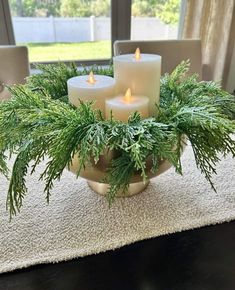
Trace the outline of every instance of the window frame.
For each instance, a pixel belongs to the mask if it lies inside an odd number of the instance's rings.
[[[180,7],[179,23],[178,24],[178,34],[177,39],[182,39],[183,33],[184,21],[186,13],[187,4],[187,0],[181,0]]]
[[[8,0],[4,0],[0,1],[0,45],[15,45],[15,41],[13,28],[11,15],[10,13],[10,9]]]
[[[66,61],[62,61],[65,63],[69,63],[73,62],[78,65],[91,65],[95,64],[100,65],[109,65],[113,56],[113,45],[116,40],[131,40],[131,10],[132,0],[111,0],[111,59],[104,59],[74,60]],[[0,3],[0,45],[16,45],[15,40],[10,9],[9,4],[9,0],[2,0]],[[181,0],[180,18],[178,30],[178,39],[182,38],[183,19],[185,14],[186,6],[186,0]],[[48,64],[57,63],[57,61],[47,61],[41,62],[29,63],[33,70],[38,63],[43,64]]]

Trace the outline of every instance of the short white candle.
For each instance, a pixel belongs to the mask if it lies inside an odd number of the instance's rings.
[[[152,54],[141,54],[138,48],[135,54],[130,54],[120,55],[113,58],[114,68],[114,77],[117,83],[117,89],[118,93],[123,93],[130,87],[134,95],[146,95],[149,99],[149,111],[151,116],[155,116],[157,111],[155,104],[159,104],[160,86],[161,64],[161,56]]]
[[[106,115],[106,119],[109,119],[111,116],[111,112],[112,110],[112,115],[115,120],[119,120],[125,122],[127,122],[131,114],[135,112],[139,112],[142,118],[148,118],[149,116],[149,98],[145,96],[133,96],[131,95],[131,91],[132,90],[128,89],[125,95],[119,95],[111,99],[107,99],[105,103],[106,104],[105,109]]]
[[[115,93],[115,82],[114,78],[108,76],[100,75],[95,75],[91,72],[89,76],[86,75],[82,76],[73,77],[67,81],[69,102],[78,107],[80,104],[80,100],[85,102],[88,101],[94,101],[93,108],[101,111],[104,116],[105,112],[105,99],[114,95]]]

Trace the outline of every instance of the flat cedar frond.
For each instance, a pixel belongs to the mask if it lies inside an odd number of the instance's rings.
[[[16,214],[20,209],[27,190],[25,178],[28,173],[33,173],[37,165],[46,157],[48,161],[44,171],[41,176],[45,183],[45,191],[48,202],[53,187],[54,181],[60,178],[65,168],[69,167],[74,156],[78,156],[81,169],[85,167],[93,157],[94,162],[98,162],[100,155],[109,150],[114,150],[118,152],[107,171],[106,181],[111,185],[107,196],[109,203],[112,203],[118,191],[126,191],[133,175],[137,172],[142,175],[143,181],[147,180],[146,160],[152,159],[152,171],[156,173],[160,160],[166,159],[174,166],[177,173],[182,174],[180,156],[183,135],[187,136],[192,146],[196,163],[198,167],[213,187],[212,176],[216,171],[216,164],[221,153],[225,155],[231,152],[235,157],[235,142],[231,136],[235,130],[234,118],[235,114],[235,97],[222,90],[218,83],[210,82],[199,82],[196,75],[188,76],[189,61],[181,63],[171,74],[166,74],[161,78],[159,114],[156,118],[141,119],[140,115],[136,112],[129,117],[128,124],[112,119],[104,120],[99,112],[92,109],[91,103],[83,103],[77,108],[68,103],[67,92],[67,81],[70,77],[89,73],[91,68],[78,68],[73,64],[43,65],[38,66],[42,73],[29,77],[26,85],[16,86],[9,88],[12,95],[11,100],[0,104],[0,170],[2,174],[8,175],[7,156],[16,153],[16,158],[11,173],[7,204],[11,216]],[[113,67],[103,68],[93,66],[93,73],[113,75]],[[33,166],[29,168],[30,161],[33,161]]]
[[[8,169],[7,164],[6,160],[7,162],[7,156],[5,155],[1,152],[0,155],[0,172],[6,177],[8,177],[9,170]]]
[[[111,166],[112,167],[108,168],[108,173],[106,181],[110,186],[107,196],[107,199],[109,203],[109,205],[111,205],[116,195],[119,191],[125,192],[128,190],[128,186],[133,175],[135,171],[134,163],[133,162],[128,155],[124,152],[122,152],[122,154],[118,157],[112,161]]]

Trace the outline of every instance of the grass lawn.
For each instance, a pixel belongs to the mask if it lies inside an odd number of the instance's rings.
[[[25,43],[22,45],[27,45],[29,50],[29,54],[30,62],[51,61],[73,60],[96,59],[106,59],[111,57],[111,41],[99,41],[97,42],[93,42],[71,43]]]

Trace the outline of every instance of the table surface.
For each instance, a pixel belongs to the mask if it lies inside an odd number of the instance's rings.
[[[0,275],[0,290],[77,290],[163,290],[234,290],[235,288],[235,220],[233,222],[177,233],[135,243],[120,249],[56,264],[37,265],[26,269]]]

